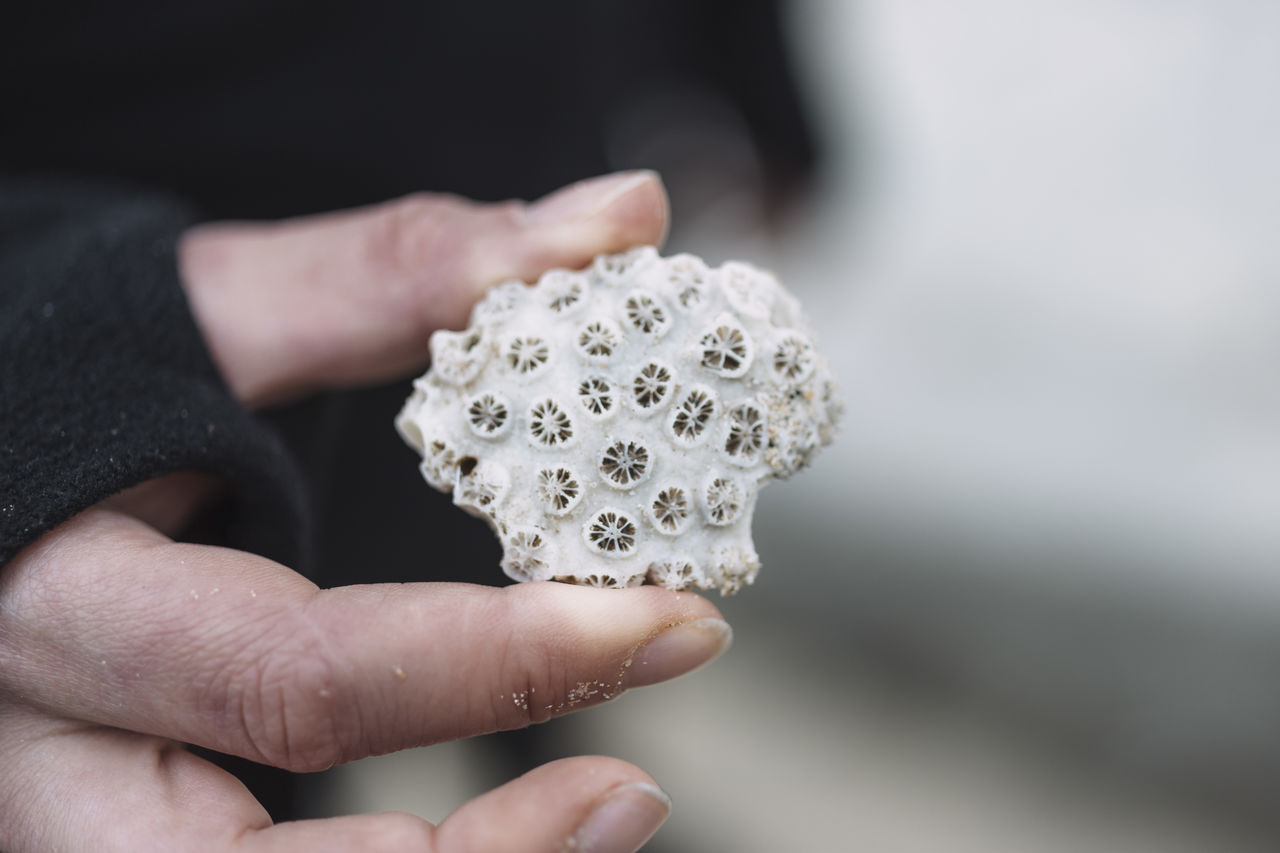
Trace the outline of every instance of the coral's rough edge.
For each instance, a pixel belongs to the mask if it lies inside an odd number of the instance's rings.
[[[511,281],[495,287],[476,305],[466,331],[437,331],[431,341],[432,367],[415,385],[395,423],[403,439],[422,455],[421,472],[431,486],[454,494],[455,504],[489,522],[503,545],[502,569],[516,581],[559,580],[610,588],[650,583],[673,589],[713,589],[728,595],[753,582],[760,567],[749,529],[759,488],[770,479],[788,477],[809,463],[818,449],[831,441],[841,409],[836,385],[795,300],[767,273],[737,261],[713,269],[691,254],[662,258],[651,246],[599,258],[584,271],[550,270],[533,286]]]

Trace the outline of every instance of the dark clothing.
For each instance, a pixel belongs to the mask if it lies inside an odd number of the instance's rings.
[[[423,188],[481,199],[532,198],[573,180],[621,167],[662,165],[611,160],[626,110],[639,103],[660,122],[651,105],[691,91],[710,93],[740,113],[778,181],[806,170],[813,154],[783,57],[775,4],[758,0],[531,3],[322,2],[241,0],[212,4],[147,1],[56,4],[19,0],[0,14],[0,288],[0,525],[0,561],[60,521],[121,488],[172,470],[192,468],[225,475],[239,503],[226,515],[226,540],[302,567],[302,489],[274,437],[230,402],[201,347],[175,277],[173,237],[193,219],[284,217],[374,202]],[[429,545],[447,572],[497,563],[497,551],[477,522],[467,518],[443,533],[428,521],[443,502],[422,485],[410,457],[387,427],[406,392],[402,382],[391,388],[328,396],[271,416],[302,462],[321,540],[320,582],[431,577],[419,559]]]
[[[390,428],[408,384],[331,395],[262,416],[249,416],[230,398],[201,343],[177,278],[173,243],[183,228],[196,220],[278,218],[375,202],[416,190],[448,191],[483,200],[532,198],[577,179],[616,169],[664,164],[635,160],[634,138],[714,101],[746,128],[772,187],[806,173],[814,155],[784,58],[776,4],[770,0],[645,0],[641,2],[462,2],[237,0],[208,4],[146,0],[68,4],[16,0],[0,11],[0,546],[0,564],[54,525],[120,489],[171,471],[196,468],[223,476],[233,496],[217,517],[218,541],[264,554],[306,571],[322,585],[387,580],[498,579],[498,550],[487,530],[421,483],[413,457]]]
[[[225,513],[228,536],[246,547],[292,564],[301,557],[302,494],[293,463],[281,444],[233,401],[203,346],[178,282],[173,245],[190,212],[170,199],[125,189],[10,179],[0,197],[0,348],[0,564],[9,559],[18,549],[74,513],[142,480],[190,468],[221,474],[232,483],[232,509]]]

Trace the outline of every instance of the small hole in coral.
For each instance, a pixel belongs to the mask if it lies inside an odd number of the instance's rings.
[[[548,308],[557,313],[567,313],[580,306],[586,294],[586,285],[576,274],[561,270],[553,270],[544,275],[539,284],[539,289],[545,292],[546,303]]]
[[[610,412],[613,407],[613,390],[607,379],[593,376],[585,379],[579,383],[577,391],[581,403],[593,416],[602,417]]]
[[[773,355],[772,366],[776,375],[785,381],[798,382],[808,378],[814,368],[813,346],[800,335],[790,335],[779,343]]]
[[[688,559],[678,557],[673,559],[652,563],[648,568],[647,577],[650,583],[672,589],[684,589],[694,583],[697,573],[697,569],[694,563]]]
[[[619,440],[608,446],[602,453],[599,466],[601,474],[608,483],[617,488],[630,488],[646,476],[650,463],[650,453],[644,446],[636,442]]]
[[[542,338],[532,335],[526,335],[514,338],[508,342],[506,349],[506,357],[508,365],[518,373],[527,375],[536,372],[546,365],[550,358],[550,347]]]
[[[487,392],[472,399],[467,409],[468,424],[474,433],[485,438],[493,438],[504,432],[509,420],[509,409],[505,399],[492,392]]]
[[[678,533],[683,527],[689,515],[689,503],[684,489],[677,486],[670,486],[658,492],[651,505],[650,510],[653,519],[658,529],[666,533],[673,534]]]
[[[716,400],[713,391],[704,387],[694,387],[684,396],[676,408],[670,420],[669,426],[671,434],[680,441],[689,444],[696,443],[701,437],[715,414],[716,408]]]
[[[580,329],[576,341],[580,353],[589,358],[610,358],[621,343],[621,338],[615,326],[603,320],[596,320],[587,323]]]
[[[571,419],[555,400],[548,398],[532,404],[529,411],[529,423],[530,435],[535,442],[548,447],[561,446],[570,441],[575,434]]]
[[[738,518],[743,508],[745,497],[743,489],[736,481],[726,477],[716,477],[708,485],[703,493],[709,521],[716,525],[728,525]]]
[[[743,330],[727,324],[720,324],[702,336],[698,344],[702,349],[701,362],[702,366],[718,374],[732,378],[742,375],[749,365],[751,355],[750,342]]]
[[[588,524],[585,532],[587,542],[599,552],[608,556],[623,556],[633,551],[636,545],[636,526],[629,518],[615,510],[602,510],[596,514]]]
[[[666,309],[652,297],[643,293],[633,293],[626,300],[624,304],[625,313],[632,326],[643,333],[660,337],[666,330],[669,324],[669,320]]]
[[[704,300],[708,271],[700,259],[690,255],[677,255],[669,260],[668,271],[668,281],[675,290],[677,303],[680,308],[689,311],[700,307]]]
[[[739,462],[753,462],[765,444],[765,419],[759,409],[749,403],[734,407],[729,413],[729,424],[725,442],[725,452],[732,458]]]
[[[567,468],[541,469],[537,475],[536,489],[537,493],[547,510],[555,514],[564,514],[575,506],[581,494],[581,486],[576,476]]]
[[[542,552],[545,544],[541,531],[536,528],[527,527],[513,530],[504,540],[504,551],[503,568],[511,577],[524,581],[545,578],[547,563]]]
[[[649,362],[637,373],[632,382],[632,393],[635,404],[642,412],[659,408],[667,399],[671,391],[672,381],[672,373],[670,369],[655,362]]]

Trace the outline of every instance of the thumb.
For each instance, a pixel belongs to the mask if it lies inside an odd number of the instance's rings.
[[[661,242],[667,227],[668,205],[660,179],[650,171],[616,173],[574,184],[529,205],[519,201],[486,205],[447,195],[417,194],[375,206],[272,223],[212,223],[189,230],[183,239],[178,256],[187,296],[213,356],[232,390],[245,404],[261,405],[327,386],[379,381],[419,367],[426,362],[428,335],[437,328],[461,328],[473,303],[492,285],[509,278],[531,281],[552,267],[580,268],[597,254]]]

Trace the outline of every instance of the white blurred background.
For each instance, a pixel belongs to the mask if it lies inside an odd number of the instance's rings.
[[[827,155],[814,193],[780,222],[762,216],[752,188],[751,150],[711,104],[706,127],[667,130],[618,156],[658,161],[686,211],[668,248],[769,265],[804,301],[844,388],[848,410],[840,437],[811,470],[764,491],[755,530],[764,568],[755,587],[722,604],[738,636],[728,656],[696,675],[548,725],[578,750],[611,753],[644,765],[675,797],[675,815],[649,849],[672,851],[1255,851],[1280,849],[1280,553],[1280,5],[1259,0],[805,0],[789,5],[788,34]],[[435,819],[491,783],[484,742],[444,745],[331,770],[345,811],[400,807]],[[700,183],[678,154],[696,144],[715,146],[736,179]]]

